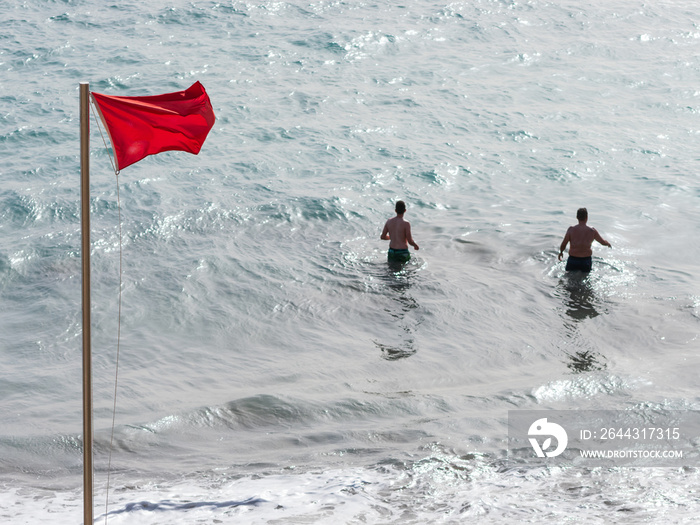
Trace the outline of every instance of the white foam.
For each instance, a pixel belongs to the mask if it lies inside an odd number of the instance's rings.
[[[115,487],[110,495],[110,508],[107,516],[99,507],[104,505],[104,494],[95,495],[95,523],[140,525],[243,524],[291,524],[390,523],[414,524],[460,523],[469,520],[481,523],[516,524],[528,519],[534,522],[560,522],[580,513],[583,506],[588,520],[602,523],[667,522],[670,517],[689,520],[696,515],[693,494],[687,493],[687,487],[698,485],[698,469],[596,469],[556,468],[510,469],[501,461],[476,454],[458,455],[435,443],[426,447],[427,456],[414,462],[364,468],[355,467],[299,472],[292,468],[273,474],[255,474],[233,479],[226,471],[209,473],[171,484],[147,483]],[[82,496],[76,491],[29,490],[4,487],[0,494],[0,522],[16,525],[73,525],[82,521]]]

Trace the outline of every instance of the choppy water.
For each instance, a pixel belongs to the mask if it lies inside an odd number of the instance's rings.
[[[0,520],[11,523],[78,523],[82,520],[81,377],[78,84],[87,80],[94,91],[129,96],[182,90],[199,79],[209,92],[218,120],[199,156],[176,152],[150,157],[122,172],[119,179],[123,225],[123,298],[119,382],[109,507],[104,506],[115,373],[119,268],[117,184],[95,123],[92,129],[92,253],[96,514],[102,522],[138,524],[207,523],[691,523],[699,512],[697,469],[510,468],[506,460],[508,409],[698,409],[700,208],[698,177],[700,56],[700,7],[693,1],[623,2],[378,2],[346,1],[278,2],[5,0],[0,6],[0,421]],[[594,272],[583,282],[567,278],[555,255],[579,206],[588,206],[591,222],[614,246],[594,248]],[[404,198],[420,250],[402,272],[387,267],[380,232],[397,198]]]

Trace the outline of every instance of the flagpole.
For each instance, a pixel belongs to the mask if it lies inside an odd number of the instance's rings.
[[[83,459],[84,525],[93,525],[93,450],[92,403],[91,338],[90,260],[90,224],[89,143],[89,82],[80,82],[80,154],[81,176],[81,245],[82,267],[82,308],[83,342],[82,358],[83,372]]]

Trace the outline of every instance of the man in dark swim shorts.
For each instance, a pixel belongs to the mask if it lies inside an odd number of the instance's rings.
[[[577,257],[569,255],[566,266],[566,271],[575,271],[590,272],[592,268],[592,257]]]
[[[397,249],[389,248],[388,253],[388,262],[404,263],[409,261],[411,257],[408,249]]]
[[[410,260],[410,254],[408,248],[409,243],[415,250],[419,250],[419,246],[414,241],[411,234],[410,222],[404,220],[403,216],[406,210],[406,206],[404,202],[400,200],[395,205],[396,217],[387,220],[381,235],[381,240],[390,240],[390,245],[388,253],[388,261],[396,263],[404,263]]]
[[[594,240],[605,246],[611,247],[611,245],[607,240],[603,239],[600,235],[594,228],[587,226],[587,222],[588,216],[586,208],[580,208],[577,212],[577,218],[579,222],[577,225],[569,227],[561,244],[558,259],[562,261],[563,253],[568,243],[571,243],[566,267],[566,271],[575,271],[590,272],[592,267],[592,252],[591,245]]]

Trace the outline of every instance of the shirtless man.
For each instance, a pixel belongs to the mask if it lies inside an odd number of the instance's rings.
[[[403,216],[406,210],[406,206],[404,202],[400,200],[395,205],[396,217],[387,220],[381,235],[381,240],[390,240],[390,245],[388,253],[388,262],[395,262],[404,263],[410,260],[410,254],[408,248],[409,243],[415,250],[419,250],[419,246],[414,241],[411,234],[410,222],[404,220]]]
[[[588,214],[586,208],[580,208],[577,212],[578,225],[569,227],[561,244],[558,259],[562,260],[563,253],[568,243],[571,243],[566,267],[566,271],[576,270],[590,273],[592,265],[592,252],[591,245],[594,240],[605,246],[611,247],[611,245],[607,240],[603,239],[600,235],[594,228],[587,226]]]

